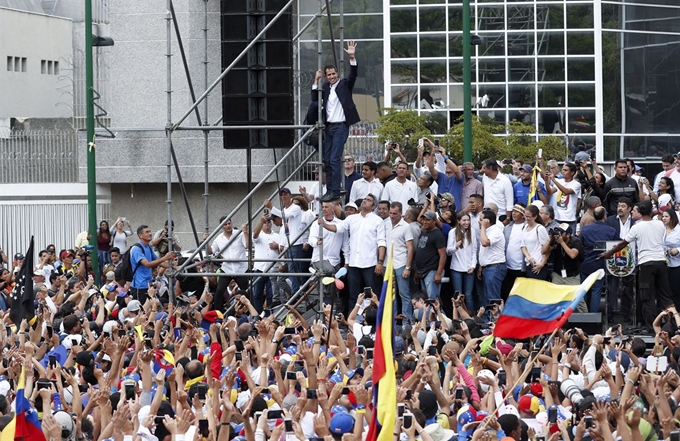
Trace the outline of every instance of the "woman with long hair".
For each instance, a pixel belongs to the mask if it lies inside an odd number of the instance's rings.
[[[451,276],[454,292],[461,292],[465,297],[466,306],[470,310],[474,310],[474,300],[472,297],[472,292],[474,285],[474,272],[477,262],[477,244],[476,235],[472,232],[470,215],[464,211],[460,211],[457,215],[457,223],[455,228],[451,229],[448,235],[447,248],[447,254],[451,256]]]
[[[525,209],[525,217],[527,226],[524,231],[521,244],[521,250],[525,258],[526,270],[526,277],[544,280],[547,280],[548,272],[547,262],[550,254],[550,239],[546,229],[542,223],[538,207],[531,205]]]
[[[673,295],[673,300],[676,308],[680,308],[680,229],[678,217],[673,207],[666,207],[661,214],[661,219],[666,228],[664,239],[664,246],[668,262],[668,277]]]
[[[107,265],[111,262],[110,258],[111,240],[111,232],[107,221],[101,221],[99,227],[97,231],[97,241],[98,259],[99,273]]]
[[[675,189],[673,180],[665,176],[660,179],[657,192],[654,192],[648,184],[649,193],[655,204],[659,210],[663,210],[666,206],[675,207]]]
[[[121,255],[125,253],[128,248],[127,241],[128,237],[133,235],[132,227],[129,219],[124,217],[120,217],[115,220],[114,226],[114,230],[112,233],[112,237],[111,241],[112,247],[117,247],[120,251]],[[127,229],[124,228],[127,224]]]

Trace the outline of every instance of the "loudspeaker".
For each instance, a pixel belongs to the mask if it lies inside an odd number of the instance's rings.
[[[580,328],[587,334],[590,336],[597,334],[601,334],[603,332],[602,315],[601,313],[572,313],[567,322],[566,327],[567,329]]]
[[[270,28],[263,39],[257,42],[226,76],[222,83],[224,125],[288,125],[294,122],[293,78],[292,63],[292,13],[289,8]],[[233,61],[282,8],[287,2],[283,0],[223,0],[221,4],[222,46],[222,69],[228,67]],[[294,129],[252,129],[224,131],[224,148],[290,148],[294,142]]]

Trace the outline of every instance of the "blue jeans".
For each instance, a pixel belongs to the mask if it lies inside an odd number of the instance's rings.
[[[604,283],[605,278],[602,278],[595,281],[590,290],[589,312],[594,313],[600,312],[600,305],[601,299]],[[589,274],[580,273],[580,279],[582,283],[589,275]]]
[[[482,268],[484,292],[479,298],[480,306],[486,307],[488,304],[488,299],[497,299],[501,298],[501,286],[507,272],[507,267],[505,263],[501,263],[499,264],[493,264]]]
[[[308,273],[310,263],[305,261],[299,261],[296,259],[306,258],[307,254],[303,249],[303,245],[292,245],[289,250],[289,258],[295,259],[289,267],[293,273]],[[305,277],[291,277],[293,294],[299,290],[299,287],[305,283],[306,279]],[[294,237],[290,238],[294,240]]]
[[[468,310],[473,311],[475,310],[475,302],[472,294],[475,280],[475,273],[460,272],[451,270],[451,276],[454,292],[461,292],[465,297],[465,302]]]
[[[326,123],[325,134],[323,142],[323,158],[324,170],[326,173],[326,178],[327,192],[336,195],[340,195],[341,187],[341,181],[344,177],[344,171],[342,166],[342,162],[344,151],[344,147],[349,135],[349,126],[345,123]]]
[[[273,301],[273,293],[271,279],[270,277],[259,276],[253,286],[253,305],[257,312],[261,313],[263,309],[264,299],[263,295],[266,286],[266,300],[269,309]],[[259,270],[253,270],[253,272],[258,273],[263,273]]]
[[[405,265],[404,267],[394,269],[396,277],[396,283],[401,301],[401,312],[405,317],[411,318],[413,312],[412,308],[410,290],[410,284],[408,278],[403,278],[403,273],[405,269]],[[396,298],[395,301],[396,304]]]
[[[439,297],[441,286],[440,284],[435,283],[434,278],[435,280],[436,270],[431,270],[424,275],[420,277],[421,289],[427,293],[429,299],[436,299]]]

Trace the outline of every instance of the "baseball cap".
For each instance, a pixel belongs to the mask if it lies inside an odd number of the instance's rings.
[[[453,203],[454,201],[454,196],[450,193],[444,193],[439,195],[440,198],[448,201]]]
[[[284,187],[280,189],[279,194],[284,193],[292,194],[289,188],[285,187]]]
[[[345,208],[351,207],[352,208],[356,210],[358,210],[358,208],[356,204],[352,202],[351,202],[347,204],[346,204]]]
[[[14,256],[14,259],[17,260],[23,260],[25,258],[24,254],[20,253],[16,253]]]
[[[570,233],[568,234],[573,234],[572,229],[570,225],[566,223],[562,223],[558,225],[559,230],[560,230],[563,232]]]
[[[110,271],[106,273],[106,280],[109,281],[113,281],[115,279],[115,275],[114,271]]]
[[[524,164],[521,168],[522,171],[528,172],[532,172],[533,170],[533,168],[528,164]]]
[[[335,435],[340,435],[352,432],[354,428],[355,420],[350,414],[346,413],[336,413],[331,419],[329,426],[331,433]]]
[[[89,366],[94,366],[94,362],[95,358],[93,353],[90,351],[83,351],[79,353],[78,353],[76,357],[76,363],[82,366],[88,367]]]
[[[70,250],[65,250],[60,253],[60,259],[62,260],[68,256],[74,257],[75,254]]]
[[[131,312],[133,312],[137,311],[141,309],[141,304],[138,300],[134,299],[127,304],[127,310]]]
[[[430,210],[428,210],[423,216],[425,219],[434,220],[437,218],[436,214],[434,211]]]

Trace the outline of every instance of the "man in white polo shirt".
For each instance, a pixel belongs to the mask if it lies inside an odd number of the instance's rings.
[[[480,228],[479,269],[477,275],[479,279],[483,281],[484,288],[483,293],[479,299],[479,306],[488,306],[488,299],[497,299],[501,298],[501,286],[507,271],[505,251],[505,238],[502,225],[497,224],[496,219],[496,215],[493,211],[485,209],[481,213],[479,221]]]

